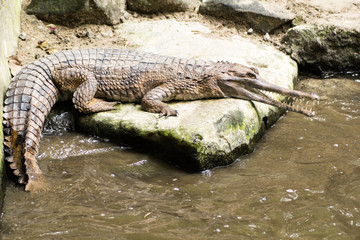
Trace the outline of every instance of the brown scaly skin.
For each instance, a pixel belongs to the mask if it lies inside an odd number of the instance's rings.
[[[37,163],[37,157],[44,120],[57,100],[72,100],[76,109],[85,114],[103,111],[113,110],[116,102],[136,102],[141,103],[143,110],[160,114],[160,116],[177,116],[177,112],[164,102],[174,100],[189,100],[231,97],[257,101],[269,104],[285,109],[312,116],[313,112],[286,104],[275,100],[268,96],[268,92],[274,92],[284,95],[315,100],[320,98],[315,94],[286,89],[267,82],[262,79],[256,69],[233,63],[182,59],[131,50],[109,49],[86,49],[58,52],[40,59],[26,66],[15,76],[8,89],[4,103],[4,127],[6,160],[10,163],[10,167],[19,179],[19,183],[26,184],[26,190],[30,191],[43,188],[45,184],[40,170]]]

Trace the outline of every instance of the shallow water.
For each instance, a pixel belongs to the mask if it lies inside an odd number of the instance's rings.
[[[271,128],[261,140],[252,154],[242,157],[231,166],[214,169],[195,174],[190,174],[150,156],[103,140],[75,133],[53,134],[44,137],[41,144],[40,164],[48,180],[50,188],[46,193],[30,194],[10,182],[7,189],[2,222],[2,239],[280,239],[360,239],[360,82],[356,80],[340,79],[317,80],[311,79],[302,82],[299,87],[328,96],[315,109],[319,114],[313,119],[294,113],[288,113]]]

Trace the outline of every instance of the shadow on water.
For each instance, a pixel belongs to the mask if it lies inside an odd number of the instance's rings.
[[[7,189],[3,216],[2,239],[203,239],[360,239],[360,148],[360,81],[346,79],[329,79],[325,80],[307,79],[299,84],[300,88],[328,96],[320,105],[314,107],[319,114],[313,119],[294,113],[288,113],[263,137],[252,154],[243,157],[231,166],[210,170],[195,174],[187,173],[145,154],[99,139],[73,133],[49,134],[42,139],[39,161],[51,187],[46,193],[30,194],[10,183]]]

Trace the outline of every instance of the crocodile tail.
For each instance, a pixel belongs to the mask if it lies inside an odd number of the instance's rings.
[[[58,99],[59,93],[51,79],[51,71],[55,66],[49,59],[45,58],[36,61],[24,67],[12,80],[6,93],[6,98],[4,102],[3,118],[4,132],[4,145],[5,159],[10,163],[9,165],[15,175],[19,177],[19,183],[24,184],[28,184],[27,189],[30,182],[35,183],[38,178],[41,178],[41,172],[38,166],[36,158],[38,152],[41,135],[45,119],[52,107]]]

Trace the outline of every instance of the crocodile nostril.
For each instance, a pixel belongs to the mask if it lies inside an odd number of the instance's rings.
[[[267,127],[268,121],[268,117],[263,117],[263,119],[262,119],[264,123],[266,129]]]

